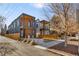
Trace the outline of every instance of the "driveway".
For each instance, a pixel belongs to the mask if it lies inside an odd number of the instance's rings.
[[[47,48],[55,45],[61,43],[65,41],[60,39],[52,41],[41,39],[33,39],[34,42],[44,47],[48,47]]]

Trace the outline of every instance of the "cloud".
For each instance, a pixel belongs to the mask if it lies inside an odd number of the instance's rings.
[[[33,6],[37,8],[43,8],[44,7],[44,3],[34,3]]]

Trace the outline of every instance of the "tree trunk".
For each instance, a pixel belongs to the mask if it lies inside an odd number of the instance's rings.
[[[78,57],[79,55],[79,37],[78,39]]]
[[[65,42],[64,46],[65,45],[66,48],[67,46],[67,36],[65,32],[65,37],[64,38]]]

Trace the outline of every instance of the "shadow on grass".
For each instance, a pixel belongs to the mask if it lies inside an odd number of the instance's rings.
[[[55,49],[61,51],[62,51],[76,55],[78,55],[78,46],[68,44],[66,48],[64,45],[64,41],[63,43],[60,43],[54,46],[50,47],[50,49]]]

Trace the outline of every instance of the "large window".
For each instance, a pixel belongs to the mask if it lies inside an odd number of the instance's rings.
[[[29,20],[28,22],[28,28],[32,27],[31,26],[31,22]]]
[[[17,20],[15,23],[15,27],[17,27]]]
[[[23,30],[21,30],[21,34],[20,32],[21,37],[23,37]]]
[[[36,23],[36,28],[38,28],[38,23]]]
[[[19,20],[17,20],[17,26],[19,26]]]
[[[15,21],[13,25],[14,25],[14,29],[16,25],[15,26]]]

